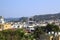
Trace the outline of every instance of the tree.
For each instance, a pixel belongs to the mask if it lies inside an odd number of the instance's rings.
[[[44,32],[42,28],[38,26],[36,26],[33,34],[35,35],[33,36],[37,39],[38,38],[39,40],[40,35],[43,34],[44,34]]]
[[[45,29],[45,32],[52,32],[50,31],[58,32],[59,30],[59,26],[52,24],[48,24]]]

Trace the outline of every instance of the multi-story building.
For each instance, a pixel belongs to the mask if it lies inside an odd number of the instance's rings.
[[[23,28],[24,27],[23,23],[19,23],[18,22],[11,24],[12,29],[13,28],[17,28],[15,29],[19,28]]]
[[[3,30],[10,29],[11,29],[11,24],[7,23],[2,24],[4,25],[3,28]]]
[[[4,25],[2,24],[0,24],[0,31],[4,30]]]
[[[33,18],[29,17],[31,18],[28,18],[28,20],[26,24],[27,26],[26,27],[29,31],[33,31],[35,26],[36,26],[35,21],[34,22]]]
[[[8,29],[11,29],[11,24],[5,23],[4,24],[0,24],[0,31]]]
[[[0,23],[3,24],[4,23],[4,19],[1,15],[0,17]]]

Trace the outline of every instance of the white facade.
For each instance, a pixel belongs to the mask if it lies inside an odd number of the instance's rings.
[[[0,23],[4,24],[2,23],[4,23],[4,19],[1,15],[0,18]]]
[[[42,23],[38,26],[46,26],[48,24],[44,23]]]
[[[22,28],[23,26],[23,24],[14,23],[11,27],[12,28]]]
[[[27,25],[27,27],[26,28],[30,31],[35,29],[33,28],[37,25],[35,25],[35,20],[34,22],[32,18],[28,18]]]

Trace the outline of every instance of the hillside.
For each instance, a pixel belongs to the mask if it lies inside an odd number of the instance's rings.
[[[27,20],[27,17],[22,17],[20,18],[5,18],[5,21],[8,22],[23,22]]]
[[[55,13],[57,14],[53,14],[41,15],[36,15],[32,17],[34,19],[32,20],[38,21],[45,20],[49,20],[54,19],[52,20],[60,19],[60,13]],[[26,21],[28,17],[23,17],[19,18],[5,18],[5,21],[9,21],[7,22],[12,21],[17,22],[18,21],[22,21],[22,22]]]
[[[36,21],[47,20],[51,20],[52,19],[53,20],[60,19],[60,13],[55,13],[57,14],[53,14],[41,15],[37,15],[33,16],[33,19]]]

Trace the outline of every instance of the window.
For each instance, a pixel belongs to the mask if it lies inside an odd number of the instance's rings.
[[[32,18],[29,18],[30,21],[33,21]]]
[[[19,26],[18,27],[19,29]]]

